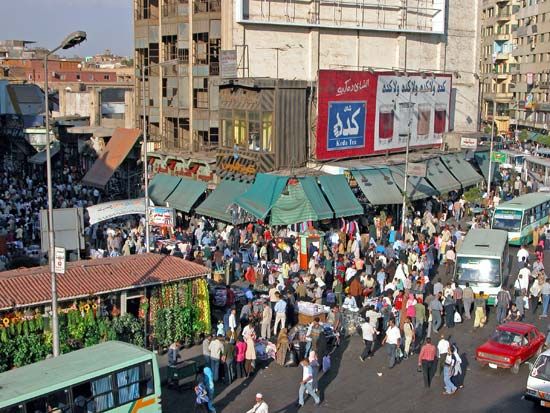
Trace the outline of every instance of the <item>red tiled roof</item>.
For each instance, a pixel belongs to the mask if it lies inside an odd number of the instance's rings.
[[[89,260],[68,263],[65,274],[57,274],[57,289],[59,301],[123,290],[141,286],[160,284],[167,282],[199,277],[208,275],[210,270],[206,267],[182,259],[177,257],[154,254],[137,255]],[[0,272],[0,310],[5,309],[46,303],[51,301],[51,280],[48,266]]]

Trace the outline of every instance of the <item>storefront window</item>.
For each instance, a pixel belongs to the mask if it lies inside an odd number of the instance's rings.
[[[235,145],[247,147],[248,145],[248,141],[246,119],[246,115],[245,111],[235,110],[234,113],[234,118],[233,127],[234,131],[233,136]]]
[[[233,145],[233,121],[230,119],[223,119],[222,122],[222,127],[223,145],[227,147],[232,147]]]
[[[248,115],[249,124],[248,122],[249,132],[249,150],[259,151],[261,149],[260,142],[260,114],[257,112],[249,112]]]
[[[273,152],[272,133],[272,123],[273,113],[262,113],[262,144],[261,146],[263,151],[269,152]]]

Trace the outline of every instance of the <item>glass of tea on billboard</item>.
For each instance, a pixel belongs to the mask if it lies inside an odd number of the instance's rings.
[[[394,114],[393,105],[381,105],[379,112],[379,139],[380,143],[389,143],[392,141],[394,132]]]
[[[398,121],[398,134],[400,143],[405,143],[409,132],[409,125],[412,120],[414,104],[413,102],[403,102],[398,104],[398,115],[397,113]]]
[[[446,123],[447,109],[447,105],[443,104],[435,104],[434,121],[434,134],[443,134],[445,131]]]
[[[429,133],[430,129],[431,111],[431,106],[428,104],[419,104],[418,107],[418,114],[417,133],[418,139],[424,139],[428,138]]]

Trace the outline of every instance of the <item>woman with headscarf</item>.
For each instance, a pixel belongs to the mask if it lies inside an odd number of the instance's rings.
[[[283,366],[285,362],[287,352],[289,348],[289,340],[287,330],[287,328],[282,328],[278,336],[276,346],[276,361],[279,365]]]
[[[250,377],[254,369],[253,363],[254,365],[256,358],[255,342],[256,336],[253,326],[245,332],[243,329],[243,336],[245,340],[246,345],[245,360],[245,371],[248,377]]]
[[[204,382],[207,391],[208,397],[208,408],[210,412],[215,413],[216,411],[213,405],[215,387],[214,389],[214,375],[212,369],[208,366],[203,368]]]

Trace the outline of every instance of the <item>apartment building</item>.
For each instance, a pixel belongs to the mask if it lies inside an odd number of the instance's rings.
[[[513,54],[519,65],[513,76],[513,105],[512,117],[515,124],[516,117],[519,127],[532,129],[539,132],[547,133],[550,122],[550,0],[522,0],[516,16],[517,20],[517,28],[514,32],[514,40],[516,44]]]
[[[513,100],[512,83],[512,74],[517,68],[516,60],[513,53],[514,45],[513,34],[517,28],[516,15],[519,9],[519,0],[483,0],[481,7],[481,32],[480,63],[481,117],[483,123],[491,123],[494,119],[497,131],[505,134],[510,128],[510,106]]]
[[[267,78],[306,81],[312,91],[313,100],[306,102],[314,118],[316,109],[315,97],[319,70],[328,69],[438,73],[453,73],[451,130],[474,131],[478,125],[479,84],[477,79],[478,55],[479,0],[376,0],[370,1],[340,0],[332,2],[317,0],[295,1],[247,0],[134,0],[135,34],[135,68],[144,67],[144,77],[136,79],[137,104],[141,105],[145,96],[145,110],[149,133],[156,142],[157,148],[164,152],[204,151],[222,146],[232,148],[235,143],[224,140],[220,120],[227,117],[218,107],[219,84],[227,85],[228,78]],[[308,128],[311,135],[315,119],[308,119]],[[137,122],[142,122],[141,109],[137,109]],[[252,150],[244,139],[243,150]],[[256,121],[241,118],[242,123]]]

